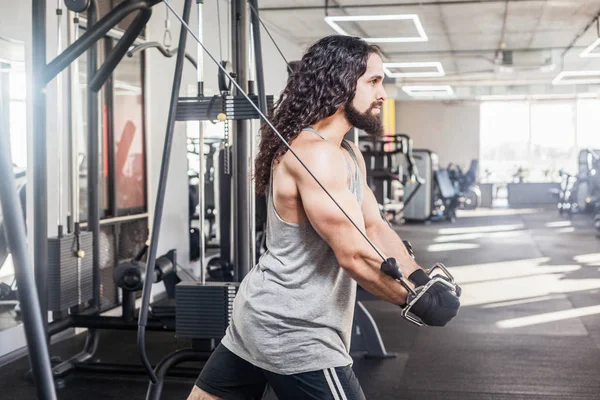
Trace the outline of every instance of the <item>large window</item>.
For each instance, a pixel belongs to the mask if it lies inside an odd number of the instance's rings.
[[[533,182],[554,181],[559,180],[559,170],[571,173],[577,172],[577,155],[580,149],[589,147],[600,148],[600,100],[574,100],[573,101],[517,102],[484,102],[481,106],[481,168],[482,176],[489,176],[489,182],[509,182],[517,180],[519,170],[527,181]]]

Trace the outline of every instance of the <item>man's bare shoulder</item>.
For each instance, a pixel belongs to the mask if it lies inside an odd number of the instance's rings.
[[[345,171],[346,166],[343,154],[337,146],[309,132],[301,132],[296,139],[292,142],[291,147],[303,162],[318,179],[335,180],[339,179],[344,180],[346,176],[339,171]],[[298,179],[310,178],[306,170],[302,165],[289,150],[282,158],[282,163],[287,171],[293,176]]]

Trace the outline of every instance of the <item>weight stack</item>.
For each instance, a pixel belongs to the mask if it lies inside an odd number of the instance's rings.
[[[92,233],[83,231],[79,235],[79,249],[77,245],[77,237],[71,234],[56,238],[50,238],[48,242],[48,310],[55,312],[64,311],[71,307],[81,304],[93,298],[93,260]],[[83,251],[83,258],[78,257],[78,250]]]
[[[195,282],[181,282],[176,287],[176,335],[180,338],[205,339],[221,339],[231,321],[234,300],[240,283],[214,282],[208,282],[203,285]]]

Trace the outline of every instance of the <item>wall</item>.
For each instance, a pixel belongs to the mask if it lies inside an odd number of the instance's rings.
[[[415,148],[424,148],[432,150],[438,154],[440,166],[445,167],[451,162],[458,164],[464,168],[468,168],[471,159],[479,159],[480,108],[478,103],[449,103],[422,101],[398,101],[396,105],[396,123],[397,133],[407,133],[413,140]]]

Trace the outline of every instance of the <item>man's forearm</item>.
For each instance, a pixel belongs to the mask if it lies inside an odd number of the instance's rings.
[[[386,256],[395,258],[399,264],[402,273],[407,279],[413,271],[421,268],[409,254],[402,240],[396,232],[383,221],[381,223],[366,230],[367,235],[373,242]]]

